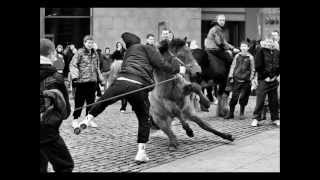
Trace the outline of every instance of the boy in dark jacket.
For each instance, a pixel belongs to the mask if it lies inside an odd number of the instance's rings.
[[[57,72],[56,68],[52,65],[56,58],[56,52],[53,43],[47,39],[40,39],[40,172],[47,173],[48,163],[49,161],[51,163],[55,172],[72,172],[74,165],[74,163],[65,143],[59,133],[59,128],[63,120],[67,119],[71,111],[67,90],[64,83],[63,75]]]
[[[278,126],[280,126],[278,107],[279,106],[277,89],[279,85],[277,78],[280,74],[280,51],[276,47],[272,39],[268,38],[265,41],[264,46],[257,52],[255,62],[255,67],[258,77],[257,97],[256,102],[256,106],[253,115],[254,115],[253,120],[251,126],[258,126],[259,121],[262,121],[261,116],[266,96],[268,95],[268,105],[270,110],[271,118],[272,122]]]
[[[134,34],[126,32],[121,35],[121,36],[126,45],[127,49],[118,77],[106,91],[103,95],[97,102],[125,93],[151,85],[154,83],[153,76],[153,71],[155,68],[162,69],[167,72],[172,74],[179,73],[185,73],[185,67],[180,66],[178,62],[172,65],[164,61],[160,53],[150,46],[141,44],[140,38]],[[152,89],[149,89],[124,96],[130,103],[138,119],[138,151],[135,160],[138,162],[145,162],[149,160],[145,151],[145,145],[148,141],[150,130],[150,120],[149,111],[150,103],[148,97],[148,92]],[[82,128],[85,128],[88,123],[95,117],[102,113],[106,107],[118,101],[121,97],[120,98],[102,102],[92,106],[89,113],[81,124]]]
[[[229,74],[229,78],[230,80],[233,84],[232,93],[232,97],[229,104],[230,108],[229,114],[224,118],[229,119],[235,118],[234,117],[234,113],[235,107],[239,99],[240,109],[240,119],[244,119],[244,113],[245,107],[248,103],[248,101],[251,91],[251,81],[253,80],[254,76],[254,59],[252,55],[248,52],[248,46],[247,42],[241,42],[241,47],[240,45],[241,52],[236,55],[232,63]]]

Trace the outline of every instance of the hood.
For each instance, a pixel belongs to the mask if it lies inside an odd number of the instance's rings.
[[[139,44],[141,43],[141,39],[136,35],[132,33],[126,32],[122,34],[121,37],[125,43],[127,49],[134,44]]]
[[[40,64],[40,81],[53,74],[57,71],[56,68],[49,64]]]

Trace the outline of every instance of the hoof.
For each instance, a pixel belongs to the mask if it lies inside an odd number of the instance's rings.
[[[178,143],[173,143],[169,144],[169,148],[168,146],[169,151],[176,151],[178,148]]]
[[[186,130],[186,134],[190,137],[194,137],[193,131],[190,129],[188,130]]]
[[[226,139],[230,141],[232,142],[236,139],[230,134],[226,134],[225,136],[225,140]]]

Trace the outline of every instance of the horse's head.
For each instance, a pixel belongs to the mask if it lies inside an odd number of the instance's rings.
[[[160,42],[160,46],[159,50],[161,54],[166,55],[166,54],[172,57],[176,57],[172,59],[175,60],[179,62],[182,65],[186,66],[191,71],[189,71],[192,77],[193,76],[197,75],[197,73],[201,73],[201,68],[194,57],[193,57],[192,53],[190,49],[186,44],[186,38],[184,39],[178,39],[176,38],[170,41],[170,42],[165,40]]]
[[[250,40],[248,37],[247,40],[248,44],[249,42],[249,47],[248,52],[251,53],[254,57],[256,53],[258,48],[260,47],[260,41],[262,40]]]

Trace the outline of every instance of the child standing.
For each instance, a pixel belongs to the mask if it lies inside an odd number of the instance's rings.
[[[240,109],[240,119],[244,119],[244,115],[245,107],[248,103],[248,101],[251,91],[251,81],[253,81],[255,68],[254,67],[254,59],[252,55],[248,52],[248,47],[249,49],[247,42],[241,42],[241,47],[240,45],[241,52],[239,53],[235,56],[230,69],[229,75],[229,79],[230,83],[233,83],[232,92],[232,97],[229,104],[230,108],[229,114],[224,118],[226,119],[230,119],[234,118],[234,113],[235,107],[239,99]]]

